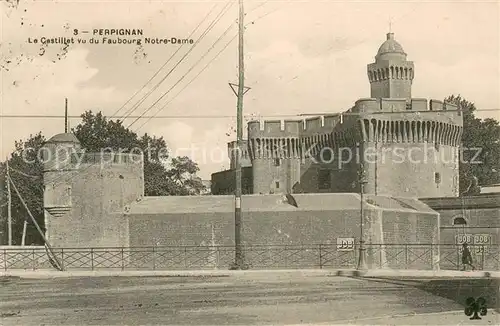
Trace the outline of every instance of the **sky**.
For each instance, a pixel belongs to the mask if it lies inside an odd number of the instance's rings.
[[[81,113],[91,110],[113,118],[144,115],[142,119],[126,118],[123,124],[138,133],[165,137],[172,154],[189,156],[200,165],[200,177],[210,180],[210,174],[229,167],[226,143],[235,139],[236,97],[227,83],[238,83],[237,1],[198,0],[194,1],[22,1],[3,1],[1,5],[0,53],[1,92],[0,115],[0,157],[5,158],[14,149],[14,142],[41,131],[47,138],[64,131],[64,98],[68,99],[71,126],[77,126]],[[310,1],[244,0],[246,29],[244,35],[245,86],[250,87],[244,98],[244,119],[277,119],[276,114],[289,120],[298,114],[335,113],[349,109],[357,99],[370,97],[366,65],[373,62],[378,48],[385,40],[389,28],[415,65],[412,97],[442,100],[450,94],[460,94],[481,109],[500,109],[499,5],[497,1]],[[141,37],[127,36],[121,38],[193,39],[194,44],[102,44],[102,36],[92,34],[94,29],[143,29]],[[75,37],[75,44],[40,44],[42,38]],[[477,112],[478,117],[500,119],[500,111]],[[62,117],[30,118],[7,117],[11,115],[41,115]],[[76,38],[86,39],[86,44],[77,43]],[[89,44],[93,37],[101,43]]]

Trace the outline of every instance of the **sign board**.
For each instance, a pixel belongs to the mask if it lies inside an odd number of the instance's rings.
[[[484,253],[488,253],[488,247],[491,243],[491,234],[460,234],[455,236],[455,241],[456,245],[460,246],[459,251],[461,254],[462,250],[462,244],[466,242],[466,243],[470,245],[470,249],[472,253],[480,254]]]
[[[354,238],[337,238],[337,251],[353,251],[354,249]]]

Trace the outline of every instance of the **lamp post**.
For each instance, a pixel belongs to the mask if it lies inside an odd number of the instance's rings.
[[[358,177],[360,188],[360,229],[359,252],[359,258],[357,268],[357,270],[367,270],[366,261],[366,250],[364,246],[364,229],[363,231],[364,223],[364,187],[367,182],[365,176],[365,172],[363,164],[360,164],[360,169],[358,173]]]

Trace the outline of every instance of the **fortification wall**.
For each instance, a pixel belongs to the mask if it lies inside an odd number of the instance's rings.
[[[455,244],[458,236],[458,241],[466,241],[473,246],[471,251],[475,265],[480,266],[485,270],[498,270],[500,267],[500,263],[498,259],[498,251],[496,248],[500,243],[500,193],[454,198],[447,197],[443,198],[422,198],[421,201],[425,203],[440,214],[440,243],[447,245]],[[446,260],[443,260],[442,266],[457,264],[461,264],[461,258],[459,254],[459,245],[454,248],[448,246]],[[466,224],[462,224],[461,219],[465,220]]]
[[[301,245],[315,247],[319,244],[333,245],[323,255],[330,257],[328,266],[340,268],[353,268],[356,264],[356,251],[343,253],[345,259],[338,260],[334,258],[338,255],[335,246],[337,238],[355,238],[357,243],[360,236],[358,204],[352,209],[339,210],[329,206],[331,202],[323,201],[324,210],[296,210],[283,203],[281,197],[268,195],[258,200],[263,210],[269,200],[275,198],[276,203],[281,202],[284,209],[274,207],[268,211],[257,211],[243,207],[243,228],[242,237],[244,246],[269,245]],[[213,246],[234,246],[234,213],[229,209],[219,212],[143,214],[129,215],[130,246]],[[380,210],[375,206],[366,204],[365,238],[368,244],[399,243],[409,243],[408,238],[417,241],[411,244],[422,243],[431,243],[436,241],[438,222],[438,214],[404,210]],[[264,247],[265,254],[254,249],[246,254],[247,263],[253,268],[265,267],[261,265],[266,258],[266,267],[289,266],[294,259],[287,254],[283,254],[279,249],[272,251]],[[368,264],[370,268],[402,268],[407,262],[398,262],[391,258],[397,249],[385,248],[381,246],[374,246],[367,250]],[[232,262],[232,255],[229,260],[221,259],[216,264],[207,249],[207,254],[198,253],[192,260],[205,267],[220,268],[226,269]],[[417,259],[411,268],[431,269],[431,258],[426,265],[422,259]],[[168,268],[186,268],[186,260],[180,259],[170,263]],[[309,266],[319,264],[317,252],[311,254]],[[298,203],[303,202],[309,196],[314,199],[314,195],[296,195]],[[397,223],[401,233],[392,234]],[[308,258],[301,258],[296,264],[303,264]],[[250,199],[244,197],[241,203],[248,203]],[[232,202],[230,197],[226,205],[230,208]],[[309,255],[305,249],[301,257]],[[190,267],[191,259],[187,264]]]
[[[398,194],[402,197],[413,197],[432,196],[437,197],[448,196],[453,197],[458,195],[458,148],[447,145],[440,146],[438,150],[433,144],[426,143],[414,144],[405,143],[397,144],[380,144],[375,143],[366,145],[372,156],[366,159],[370,162],[365,165],[370,173],[369,183],[365,189],[367,193],[373,193],[383,195],[391,195]]]
[[[257,158],[252,161],[253,177],[253,187],[254,193],[258,194],[281,193],[285,193],[293,189],[294,185],[300,180],[300,159],[296,158],[269,159],[261,158]]]
[[[215,173],[211,175],[211,195],[233,195],[235,191],[235,170],[226,170]],[[242,194],[253,194],[253,186],[252,167],[242,167]]]
[[[66,192],[65,210],[47,209],[46,218],[48,225],[48,234],[49,240],[54,247],[128,246],[128,237],[127,224],[112,213],[121,210],[127,204],[144,195],[143,165],[142,156],[129,154],[106,155],[88,154],[80,162],[87,162],[91,161],[94,163],[79,163],[75,166],[79,169],[71,174],[64,172],[57,173],[51,172],[52,181],[56,192],[46,188],[46,197],[58,197],[61,192]],[[49,176],[45,174],[44,179]]]
[[[456,105],[438,100],[421,98],[414,98],[410,99],[402,98],[361,98],[355,102],[353,112],[366,113],[376,113],[378,115],[373,118],[377,118],[379,113],[383,115],[384,112],[391,112],[389,113],[399,112],[411,113],[420,112],[423,119],[428,114],[432,119],[436,116],[443,116],[443,114],[448,117],[454,118],[455,123],[460,124],[462,118],[455,118],[461,116],[461,113]],[[425,111],[433,111],[433,113],[425,113]]]
[[[290,186],[297,192],[343,192],[358,188],[356,172],[359,168],[359,162],[364,161],[368,183],[365,190],[369,193],[380,193],[394,195],[401,193],[410,196],[419,196],[429,193],[439,196],[456,196],[457,186],[455,164],[458,157],[455,149],[460,145],[463,121],[461,113],[455,105],[436,100],[395,98],[363,98],[358,100],[353,108],[341,114],[315,117],[303,120],[292,120],[252,121],[248,124],[248,150],[253,170],[254,193],[267,193],[288,190]],[[325,169],[330,169],[331,185],[326,187],[319,184]],[[346,151],[357,157],[339,167],[338,160],[346,162],[339,151]],[[435,145],[438,159],[428,159],[422,162],[426,152]],[[331,151],[335,161],[326,163],[322,155],[326,151]],[[382,157],[387,161],[370,162],[369,156]],[[415,186],[407,190],[409,183],[408,176],[414,176]],[[420,174],[428,183],[417,182]],[[407,157],[405,161],[399,162],[401,156]],[[357,154],[356,146],[361,148],[361,153]],[[377,144],[378,148],[373,151],[373,144]],[[440,179],[437,185],[434,178]],[[365,153],[366,149],[372,151]]]

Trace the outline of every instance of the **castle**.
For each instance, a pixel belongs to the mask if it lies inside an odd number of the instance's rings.
[[[458,197],[458,153],[462,131],[462,116],[455,106],[435,100],[411,98],[411,87],[415,71],[413,63],[408,61],[402,48],[390,33],[379,49],[374,63],[368,65],[368,76],[371,87],[371,98],[360,99],[346,112],[300,121],[252,121],[248,123],[248,138],[242,151],[244,195],[241,200],[242,222],[241,239],[244,248],[259,245],[299,246],[317,244],[333,246],[329,254],[338,258],[342,253],[335,250],[336,241],[347,238],[358,244],[363,237],[367,246],[367,261],[369,268],[454,268],[460,256],[453,246],[456,236],[467,233],[490,237],[492,245],[500,240],[499,193],[468,197]],[[232,254],[219,259],[219,246],[235,247],[234,209],[234,142],[229,144],[231,169],[212,175],[212,196],[144,196],[144,155],[117,153],[83,153],[78,138],[67,132],[53,136],[44,146],[44,202],[46,237],[54,248],[190,246],[203,246],[201,255],[184,258],[194,260],[192,267],[227,268],[232,260]],[[395,245],[414,245],[413,253],[419,257],[426,257],[424,263],[414,261],[413,265],[399,258]],[[284,263],[270,251],[265,250],[265,255],[255,255],[249,250],[246,263],[258,267],[264,256],[278,268]],[[172,258],[167,268],[184,268],[191,264]],[[499,268],[495,252],[481,258]],[[437,244],[452,244],[444,253]],[[347,253],[355,262],[355,251]],[[363,183],[365,198],[359,194]],[[108,260],[118,255],[110,251]],[[331,267],[349,267],[332,263]],[[291,195],[294,205],[287,200]]]
[[[413,98],[411,90],[415,72],[414,62],[407,61],[407,55],[392,33],[387,33],[387,39],[380,47],[373,63],[367,65],[367,74],[371,89],[371,97],[357,100],[352,108],[342,113],[316,117],[301,121],[252,121],[248,123],[248,137],[242,150],[243,193],[267,194],[272,193],[335,193],[360,191],[359,174],[363,173],[366,184],[364,188],[365,193],[379,195],[395,195],[405,197],[423,197],[458,196],[458,157],[463,125],[461,113],[455,105],[437,100]],[[234,175],[235,141],[227,145],[231,163],[230,169],[212,175],[212,194],[233,194],[235,180]]]

